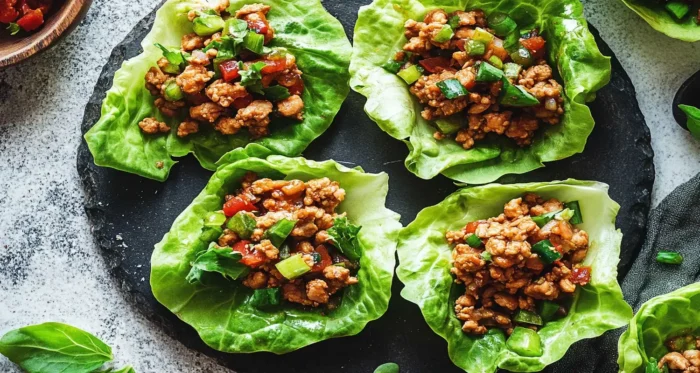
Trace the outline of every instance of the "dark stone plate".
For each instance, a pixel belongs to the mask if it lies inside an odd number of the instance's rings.
[[[281,356],[265,353],[239,355],[220,353],[204,345],[192,328],[182,322],[154,299],[149,284],[150,257],[153,247],[169,229],[175,218],[203,188],[211,173],[200,168],[193,156],[184,157],[173,169],[168,182],[160,183],[114,170],[94,166],[92,157],[83,141],[78,153],[78,169],[86,194],[86,210],[93,227],[95,238],[116,278],[139,310],[187,346],[214,357],[222,364],[240,372],[269,372],[283,367],[285,372],[372,372],[375,367],[387,361],[398,362],[403,372],[460,372],[448,358],[445,342],[428,328],[416,306],[400,298],[401,284],[395,278],[392,302],[386,315],[378,321],[372,322],[357,336],[330,340]],[[523,176],[511,177],[507,181],[538,181],[571,178],[596,180],[609,183],[611,196],[622,205],[617,223],[624,235],[619,275],[623,277],[642,245],[654,176],[653,153],[650,144],[650,134],[636,100],[634,87],[617,60],[613,59],[612,81],[590,106],[597,123],[583,153]],[[364,98],[351,92],[332,127],[305,152],[306,157],[318,160],[333,159],[351,166],[360,165],[370,172],[386,171],[390,176],[389,207],[402,215],[402,224],[408,224],[422,208],[437,203],[457,188],[451,181],[441,176],[429,181],[418,179],[405,169],[403,162],[407,154],[406,146],[385,134],[363,112]],[[140,53],[140,42],[151,27],[155,11],[139,23],[124,41],[116,47],[102,72],[85,112],[81,130],[85,132],[99,119],[101,102],[112,83],[113,75],[123,61]],[[369,0],[341,1],[324,1],[329,11],[342,21],[348,35],[352,35],[358,7]],[[612,55],[610,49],[598,38],[599,45],[604,54]],[[575,371],[558,364],[554,364],[557,371]]]

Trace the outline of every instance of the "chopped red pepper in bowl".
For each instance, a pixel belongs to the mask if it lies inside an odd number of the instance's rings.
[[[0,0],[0,23],[7,25],[6,32],[12,35],[15,35],[21,32],[30,32],[35,30],[43,25],[47,14],[51,9],[53,5],[53,0]]]

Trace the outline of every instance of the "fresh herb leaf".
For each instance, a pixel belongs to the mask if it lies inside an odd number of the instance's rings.
[[[270,99],[272,101],[280,101],[290,97],[289,90],[285,87],[280,85],[270,86],[272,87],[263,88],[264,93],[266,98]]]
[[[281,301],[281,297],[280,288],[268,288],[264,289],[258,289],[254,291],[249,301],[249,304],[257,308],[262,308],[266,307],[279,305]]]
[[[362,254],[361,246],[357,236],[362,226],[351,225],[346,217],[335,218],[333,227],[327,230],[327,232],[331,239],[331,243],[341,251],[347,257],[352,260],[359,260]]]
[[[18,32],[19,34],[20,29],[19,25],[16,23],[11,22],[6,29],[9,30],[11,36],[12,35],[16,35]]]
[[[455,16],[457,15],[453,16],[449,19],[448,24],[453,30],[455,30],[460,27],[459,26],[460,19],[459,16]]]
[[[401,68],[404,64],[404,62],[398,61],[396,61],[392,59],[383,64],[382,67],[383,68],[389,72],[396,74],[401,70]]]
[[[60,323],[51,322],[25,327],[10,331],[0,338],[0,353],[29,373],[62,372],[85,373],[92,372],[99,368],[105,363],[113,359],[112,351],[110,347],[93,335],[75,327]]]
[[[241,76],[241,85],[245,87],[250,91],[260,94],[264,94],[263,88],[261,82],[262,77],[261,70],[267,65],[263,62],[257,62],[250,65],[245,70],[243,64],[241,64],[241,68],[239,69],[239,73]]]
[[[446,98],[451,100],[456,98],[465,96],[469,93],[467,89],[456,79],[447,79],[436,84]]]
[[[175,51],[168,48],[159,43],[154,43],[155,46],[162,50],[163,56],[168,60],[168,65],[162,69],[167,73],[177,74],[183,69],[186,63],[185,56],[179,51]]]
[[[374,373],[399,373],[399,368],[398,364],[391,362],[390,363],[386,363],[379,366],[375,369]]]
[[[204,272],[214,272],[222,274],[225,278],[236,279],[248,273],[248,267],[238,262],[243,258],[241,253],[233,251],[230,247],[226,247],[220,248],[215,245],[211,245],[208,249],[198,254],[194,262],[191,263],[192,267],[186,278],[187,281],[192,284],[197,283],[201,283],[201,278]]]
[[[695,138],[700,140],[700,111],[697,107],[686,105],[679,105],[678,107],[686,114],[687,118],[687,127],[690,132]]]

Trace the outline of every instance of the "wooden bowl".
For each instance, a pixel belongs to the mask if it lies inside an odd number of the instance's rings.
[[[0,68],[17,63],[47,48],[64,34],[68,34],[85,14],[92,0],[65,0],[61,1],[56,1],[53,8],[46,17],[44,25],[38,29],[28,34],[24,33],[12,36],[3,28],[7,26],[0,23],[0,64]]]

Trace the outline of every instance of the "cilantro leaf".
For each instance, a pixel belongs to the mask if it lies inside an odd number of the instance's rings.
[[[264,94],[263,88],[261,82],[262,77],[261,70],[267,65],[263,62],[257,62],[249,65],[247,69],[243,69],[243,65],[239,70],[239,74],[241,75],[241,85],[245,87],[250,91],[260,94]]]
[[[327,230],[327,232],[331,238],[331,243],[341,251],[347,257],[352,260],[359,260],[362,254],[362,249],[359,241],[357,235],[361,228],[361,226],[352,225],[348,221],[346,217],[335,218],[333,227]]]
[[[212,244],[207,250],[198,254],[195,260],[191,263],[192,267],[186,278],[187,281],[192,284],[197,283],[201,283],[201,278],[204,272],[214,272],[222,274],[225,277],[232,279],[240,278],[248,273],[248,267],[238,262],[242,259],[242,254],[234,251],[229,247],[225,247],[221,248]]]
[[[20,29],[19,25],[16,23],[11,22],[6,29],[9,30],[11,36],[12,35],[16,35],[18,32],[19,34]]]

